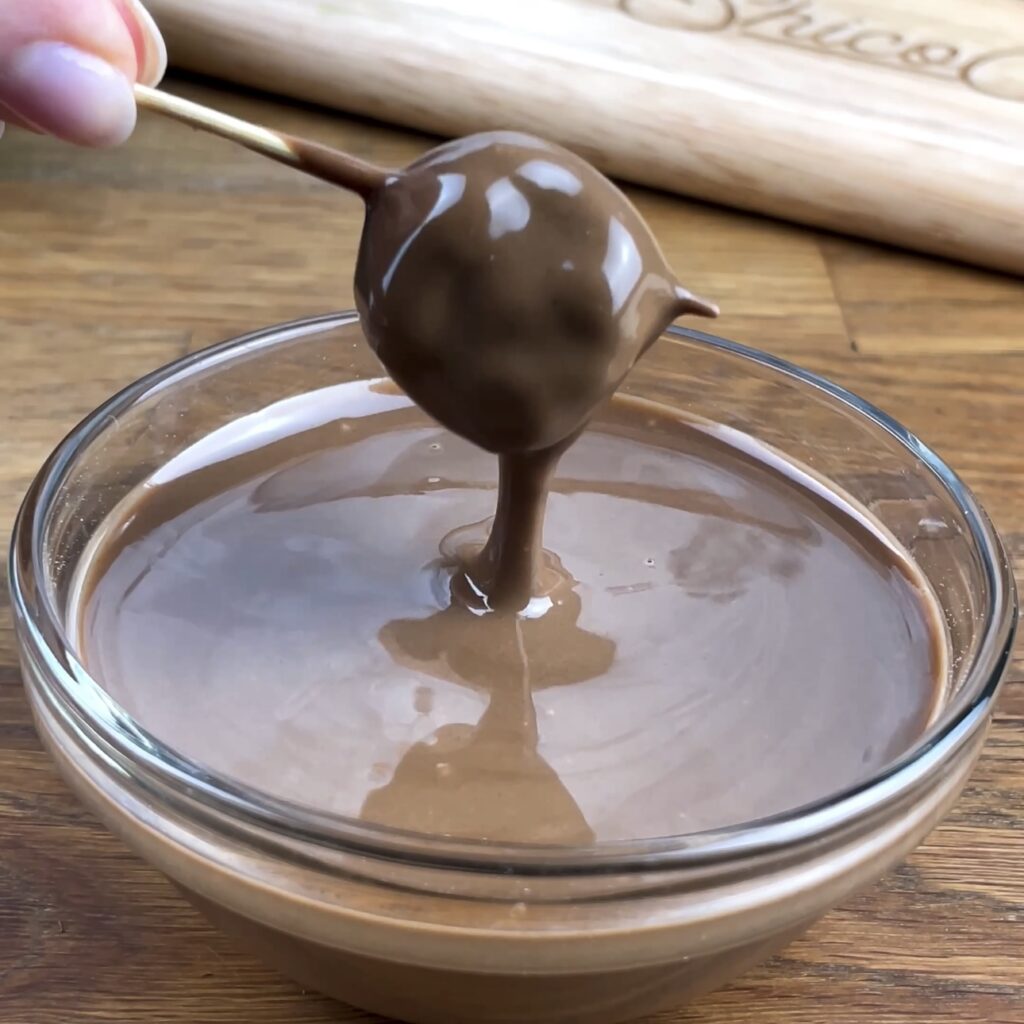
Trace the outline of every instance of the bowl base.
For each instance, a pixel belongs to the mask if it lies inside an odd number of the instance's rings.
[[[719,987],[764,960],[802,933],[811,921],[730,950],[673,963],[590,973],[548,975],[503,973],[494,974],[427,968],[334,949],[273,929],[179,886],[183,895],[213,923],[235,939],[239,945],[302,985],[350,1005],[410,1024],[621,1024],[670,1007],[677,1007]]]

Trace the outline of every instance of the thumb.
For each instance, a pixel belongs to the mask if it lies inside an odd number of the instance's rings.
[[[73,142],[89,145],[111,145],[125,140],[135,125],[135,106],[131,83],[137,79],[155,85],[166,67],[166,51],[156,26],[138,0],[39,0],[26,4],[16,0],[0,0],[0,115],[14,123]]]

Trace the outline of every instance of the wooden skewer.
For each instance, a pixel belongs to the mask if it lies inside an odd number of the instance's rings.
[[[282,135],[264,127],[234,117],[216,110],[147,86],[136,84],[134,90],[138,105],[146,109],[180,121],[193,127],[233,141],[249,149],[291,166],[299,167],[298,159]]]
[[[141,107],[226,139],[276,161],[355,192],[366,200],[395,173],[318,143],[275,131],[159,90],[136,83],[134,87],[136,102]]]

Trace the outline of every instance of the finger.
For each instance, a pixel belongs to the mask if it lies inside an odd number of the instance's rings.
[[[111,0],[127,26],[134,46],[136,57],[136,68],[135,81],[148,86],[156,86],[165,74],[167,66],[167,52],[163,38],[152,16],[139,0]]]
[[[8,119],[80,144],[103,145],[124,141],[135,124],[135,106],[130,83],[139,73],[150,83],[160,79],[167,59],[160,36],[147,13],[136,0],[36,0],[31,4],[0,4],[0,102],[14,115]]]
[[[85,145],[104,146],[123,142],[134,129],[136,113],[131,83],[125,74],[102,58],[60,42],[39,41],[21,46],[9,59],[0,78],[0,100],[24,123],[68,141]]]

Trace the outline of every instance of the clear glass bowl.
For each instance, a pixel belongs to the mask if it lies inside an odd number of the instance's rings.
[[[172,880],[216,922],[306,985],[391,1017],[430,1024],[592,1024],[630,1019],[716,987],[773,952],[847,895],[880,875],[921,841],[955,801],[978,755],[1010,651],[1016,615],[1012,576],[1001,544],[973,496],[941,460],[891,418],[835,385],[762,353],[699,332],[672,327],[631,376],[626,390],[746,432],[826,476],[872,511],[917,561],[943,607],[951,655],[946,707],[921,741],[876,776],[812,806],[728,829],[652,840],[601,843],[580,849],[502,845],[417,836],[292,805],[217,776],[160,743],[119,708],[81,666],[65,622],[72,581],[86,545],[118,501],[168,460],[218,427],[283,399],[333,382],[381,376],[352,313],[269,328],[182,359],[123,390],[79,425],[49,458],[24,501],[12,544],[10,576],[25,682],[41,734],[70,785],[120,837]]]

